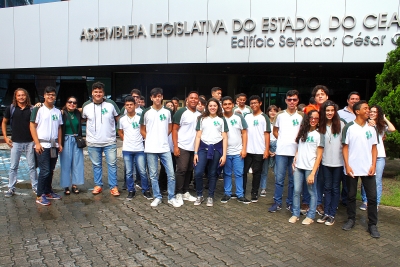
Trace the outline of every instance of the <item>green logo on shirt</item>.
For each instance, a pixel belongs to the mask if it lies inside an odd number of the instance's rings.
[[[306,142],[313,143],[314,141],[314,140],[313,136],[308,136],[306,140]]]
[[[233,127],[236,123],[237,125],[237,121],[234,119],[230,121],[230,122]]]
[[[101,111],[102,115],[106,114],[107,113],[108,113],[107,109],[105,108],[104,107]]]
[[[293,126],[298,126],[299,124],[298,120],[297,119],[293,119],[292,122],[293,122]]]
[[[139,124],[137,122],[133,122],[132,125],[133,128],[135,129],[139,128]]]
[[[372,133],[368,130],[366,133],[366,138],[369,139],[372,137]]]
[[[220,123],[217,121],[213,121],[215,127],[216,126],[220,126]]]
[[[254,120],[253,126],[254,124],[254,126],[258,126],[259,124],[258,120]]]
[[[161,114],[160,117],[160,121],[162,121],[166,120],[166,118],[165,114]]]
[[[52,119],[53,121],[57,121],[58,119],[57,115],[52,115]]]

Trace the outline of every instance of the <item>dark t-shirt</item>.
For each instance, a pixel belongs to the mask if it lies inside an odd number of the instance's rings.
[[[32,142],[33,140],[30,131],[30,122],[31,110],[29,106],[26,107],[22,110],[17,106],[16,105],[13,115],[11,128],[12,132],[12,138],[11,136],[12,141],[17,143]],[[10,121],[11,114],[10,113],[10,106],[8,106],[5,111],[4,113],[4,117],[8,119]]]

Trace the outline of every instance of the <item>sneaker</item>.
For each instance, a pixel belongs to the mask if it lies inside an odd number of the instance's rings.
[[[225,194],[221,200],[222,203],[226,203],[232,198],[230,196],[226,195]]]
[[[289,223],[295,223],[300,219],[296,216],[293,216],[289,219]]]
[[[237,198],[237,201],[244,204],[249,204],[252,202],[244,197],[239,197],[241,198]]]
[[[316,223],[325,223],[330,216],[326,215],[324,215],[316,221],[318,222]]]
[[[51,205],[50,201],[47,199],[45,194],[44,194],[41,196],[36,198],[36,203],[46,206]]]
[[[380,233],[379,233],[376,225],[372,225],[368,227],[368,232],[370,233],[371,237],[376,238],[380,238]]]
[[[292,205],[288,204],[286,204],[286,209],[291,212],[293,212]]]
[[[258,196],[256,195],[252,195],[251,200],[252,203],[254,203],[258,202]]]
[[[275,202],[268,210],[268,211],[273,213],[279,210],[281,210],[281,205],[279,205],[279,204]]]
[[[209,207],[212,207],[213,205],[213,198],[212,197],[208,197],[207,200],[207,204],[205,204]]]
[[[347,219],[349,220],[343,225],[342,229],[347,231],[351,230],[354,226],[355,225],[355,221],[351,219]]]
[[[324,208],[322,204],[319,204],[316,209],[317,213],[322,216],[323,214],[324,216]]]
[[[302,215],[306,215],[309,210],[309,205],[304,203],[301,204],[300,212]]]
[[[102,192],[102,187],[100,186],[95,186],[92,192],[93,195],[96,195]]]
[[[362,205],[358,208],[361,210],[366,211],[367,209],[367,203],[362,203]]]
[[[176,194],[175,197],[176,200],[179,205],[182,206],[184,204],[183,199],[183,198],[182,194]]]
[[[223,176],[221,174],[218,178],[218,180],[222,180],[220,181],[224,180]]]
[[[61,196],[53,192],[50,193],[45,195],[47,199],[49,199],[58,200],[62,198]]]
[[[153,197],[150,192],[151,191],[145,191],[143,194],[143,195],[146,199],[151,200],[153,199]]]
[[[157,207],[161,202],[162,204],[162,200],[158,198],[156,198],[152,201],[151,206],[152,207]]]
[[[15,193],[15,191],[14,190],[10,188],[5,194],[5,197],[12,197]]]
[[[266,197],[266,190],[264,189],[262,189],[260,193],[261,198],[262,197]]]
[[[117,186],[116,186],[110,190],[111,195],[116,196],[120,196],[120,194],[118,190]]]
[[[183,199],[184,200],[192,202],[196,201],[196,197],[192,196],[189,192],[187,192],[182,195]]]
[[[333,225],[335,221],[334,217],[330,216],[329,217],[325,222],[325,225],[329,226]]]
[[[168,200],[168,204],[172,205],[174,207],[181,207],[181,205],[179,201],[174,197],[175,198],[170,198],[172,199]],[[182,202],[183,204],[183,201],[181,198]],[[154,200],[153,202],[155,202]]]
[[[195,200],[194,205],[198,206],[196,205],[202,205],[200,204],[204,201],[204,197],[203,196],[199,196],[196,198],[196,202]]]
[[[129,195],[125,198],[128,200],[132,200],[135,196],[135,191],[131,191],[127,194]]]
[[[239,197],[235,194],[231,194],[231,199],[237,199]]]
[[[306,217],[302,222],[303,225],[309,225],[313,223],[315,221],[313,219]]]
[[[142,189],[141,185],[140,185],[137,183],[135,183],[135,185],[140,191]]]

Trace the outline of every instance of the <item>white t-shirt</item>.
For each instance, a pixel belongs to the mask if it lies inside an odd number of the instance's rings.
[[[45,106],[39,108],[35,107],[32,111],[30,121],[36,123],[37,125],[36,131],[39,139],[48,141],[55,140],[58,142],[58,132],[59,126],[63,124],[62,117],[60,110],[54,107],[50,109]],[[39,142],[43,148],[51,148],[51,143],[47,142]],[[58,143],[56,143],[56,147],[60,147]]]
[[[180,127],[178,131],[178,147],[185,150],[190,151],[194,151],[194,147],[196,131],[197,118],[202,114],[196,110],[194,112],[190,111],[187,107],[183,107],[176,112],[173,117],[173,123],[179,125]]]
[[[161,153],[170,152],[170,148],[168,138],[168,132],[169,124],[171,124],[172,118],[172,114],[170,110],[163,107],[158,111],[151,106],[144,110],[141,116],[140,124],[146,126],[145,153]]]
[[[248,128],[247,124],[245,120],[241,115],[234,114],[230,117],[225,117],[229,130],[228,135],[228,140],[227,155],[237,155],[241,152],[243,147],[242,136],[242,130],[244,130]]]
[[[366,123],[362,126],[358,125],[354,120],[345,126],[343,130],[342,137],[342,144],[348,144],[348,160],[349,164],[353,171],[354,176],[367,176],[370,168],[372,164],[372,149],[373,145],[377,145],[378,141],[377,133],[376,128],[370,126]],[[346,172],[345,167],[343,172]]]
[[[317,156],[317,151],[318,147],[324,147],[324,144],[325,140],[324,135],[320,133],[316,130],[313,131],[308,133],[307,137],[305,142],[304,142],[300,139],[299,141],[297,158],[296,163],[296,167],[300,169],[308,170],[312,170],[314,166]]]
[[[248,114],[252,113],[252,111],[250,107],[246,105],[245,106],[242,110],[239,106],[234,107],[233,112],[236,113],[240,114],[244,117]]]
[[[325,138],[325,146],[323,154],[322,163],[324,166],[333,167],[339,167],[343,166],[343,161],[342,146],[341,139],[342,135],[342,131],[345,125],[343,121],[340,121],[341,129],[341,131],[337,134],[332,134],[332,127],[327,125],[326,129]]]
[[[385,158],[386,156],[385,148],[384,145],[383,141],[383,137],[385,133],[386,131],[387,133],[388,127],[387,125],[385,128],[385,130],[383,134],[379,134],[378,132],[378,135],[379,141],[377,145],[377,157],[380,157]]]
[[[202,141],[207,145],[219,143],[222,139],[222,132],[228,132],[229,130],[225,118],[218,117],[218,116],[213,118],[209,116],[207,117],[198,119],[197,123],[196,128],[197,131],[201,130],[202,131],[201,140]]]
[[[296,111],[293,115],[289,114],[286,110],[277,113],[274,126],[279,128],[278,134],[276,155],[289,156],[295,156],[297,149],[297,145],[298,145],[295,141],[299,131],[301,123],[303,119],[303,113]]]
[[[87,119],[86,132],[86,139],[88,143],[88,146],[92,146],[96,147],[107,146],[112,144],[116,142],[116,137],[115,118],[120,112],[117,106],[113,100],[106,99],[100,104],[96,104],[92,101],[88,101],[83,104],[82,118]]]
[[[270,136],[270,141],[276,141],[277,140],[275,136],[274,136],[272,132],[273,129],[273,125],[270,121],[270,127],[271,131]]]
[[[134,114],[136,115],[131,118],[127,115],[125,115],[121,116],[118,122],[118,129],[120,129],[124,131],[124,137],[122,150],[125,151],[135,152],[138,151],[144,151],[143,141],[143,137],[140,133],[140,117],[138,114]]]
[[[265,138],[264,133],[266,132],[270,133],[271,131],[270,125],[270,121],[268,117],[265,113],[261,113],[257,115],[251,113],[244,116],[248,126],[248,136],[247,153],[256,154],[264,154],[266,148],[265,145]]]

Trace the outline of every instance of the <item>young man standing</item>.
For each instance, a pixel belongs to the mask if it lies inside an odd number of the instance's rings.
[[[182,205],[175,199],[175,178],[172,160],[172,158],[168,141],[168,136],[172,130],[172,114],[170,110],[162,107],[163,91],[161,88],[153,88],[150,92],[150,98],[154,104],[143,111],[140,121],[141,133],[145,141],[145,151],[147,159],[149,173],[153,191],[154,200],[151,204],[152,208],[158,206],[162,201],[158,180],[158,158],[165,169],[168,181],[168,204],[178,208]]]
[[[52,182],[54,170],[58,156],[58,152],[61,153],[62,149],[61,140],[62,142],[61,126],[63,123],[60,110],[54,107],[54,103],[56,95],[56,88],[49,86],[47,86],[44,91],[44,106],[40,108],[39,107],[35,107],[32,112],[30,122],[30,131],[35,144],[35,148],[38,164],[40,170],[38,180],[37,196],[36,203],[47,206],[51,204],[47,199],[60,199],[62,197],[52,191]]]
[[[242,93],[241,93],[237,95],[236,103],[237,101],[238,106],[234,107],[233,112],[241,114],[244,118],[246,115],[247,114],[252,113],[252,111],[250,107],[246,105],[247,98],[246,94]]]
[[[251,202],[258,202],[258,192],[260,185],[261,176],[264,160],[269,157],[270,134],[271,130],[269,117],[261,111],[261,107],[262,103],[261,99],[258,95],[254,95],[249,98],[251,108],[253,112],[246,115],[245,119],[248,126],[248,134],[247,155],[244,161],[244,177],[243,181],[244,193],[246,193],[247,174],[251,166],[253,173],[252,186],[251,195]]]
[[[171,100],[174,106],[174,112],[175,112],[180,108],[179,105],[179,98],[177,97],[172,97]]]
[[[211,96],[219,101],[221,101],[222,93],[222,89],[219,87],[213,87],[211,90]]]
[[[16,190],[15,186],[17,181],[17,176],[20,158],[22,153],[25,152],[27,162],[29,169],[32,189],[36,195],[37,189],[37,175],[35,166],[34,149],[34,143],[30,131],[29,132],[30,126],[31,108],[32,108],[28,92],[22,88],[17,88],[14,93],[13,102],[5,111],[2,123],[2,129],[4,140],[11,149],[9,180],[8,190],[5,194],[5,197],[12,197]],[[10,124],[12,135],[11,139],[7,137],[7,123],[10,122]]]
[[[369,107],[366,101],[362,100],[353,105],[353,109],[356,115],[356,119],[345,126],[343,130],[342,139],[343,147],[342,151],[345,167],[345,171],[348,190],[348,201],[347,210],[348,220],[342,227],[343,230],[350,230],[355,226],[356,206],[356,199],[358,179],[361,178],[368,200],[368,230],[372,238],[379,238],[380,236],[376,225],[378,221],[376,181],[375,175],[377,156],[377,150],[378,136],[375,128],[368,125],[367,121],[369,117]]]
[[[232,173],[235,177],[235,181],[237,201],[248,205],[251,202],[244,197],[243,182],[244,158],[246,158],[247,152],[247,124],[244,117],[233,113],[233,106],[234,108],[233,100],[230,96],[222,97],[222,106],[224,110],[224,115],[229,129],[228,134],[228,141],[226,162],[224,166],[224,196],[221,200],[222,203],[226,203],[231,199],[232,191]]]
[[[303,113],[298,111],[297,110],[297,105],[299,101],[299,92],[296,90],[291,90],[286,93],[286,99],[287,109],[280,112],[276,115],[275,123],[273,129],[273,133],[277,140],[277,144],[275,164],[275,181],[274,204],[269,208],[269,212],[275,212],[281,209],[282,205],[282,200],[283,190],[286,173],[287,170],[288,176],[289,181],[288,186],[288,193],[286,201],[287,209],[291,210],[293,199],[293,172],[292,165],[295,154],[297,150],[297,143],[295,142],[303,117]]]
[[[196,198],[190,195],[189,190],[190,178],[193,171],[194,143],[195,142],[197,118],[202,114],[196,110],[197,105],[199,101],[198,93],[194,91],[188,93],[187,102],[187,106],[179,109],[173,116],[172,135],[174,150],[174,154],[176,161],[176,170],[175,174],[176,178],[176,198],[179,204],[183,205],[183,200],[194,202]]]
[[[115,122],[118,120],[120,111],[114,101],[104,98],[105,93],[104,88],[104,84],[100,82],[95,82],[92,86],[92,99],[83,104],[82,118],[87,119],[86,138],[89,156],[92,162],[93,168],[95,186],[93,190],[92,194],[96,195],[102,192],[103,183],[102,180],[102,155],[104,151],[107,164],[108,174],[108,182],[111,195],[116,196],[120,195],[117,185],[117,158],[116,135]]]
[[[144,151],[143,138],[140,133],[140,116],[135,111],[135,99],[131,96],[125,97],[125,105],[126,115],[122,115],[118,123],[118,134],[123,142],[123,146],[122,150],[125,167],[128,194],[127,199],[130,200],[134,198],[136,190],[135,190],[133,177],[139,175],[141,176],[141,186],[144,197],[148,199],[153,199],[150,193],[146,170],[146,164]]]

